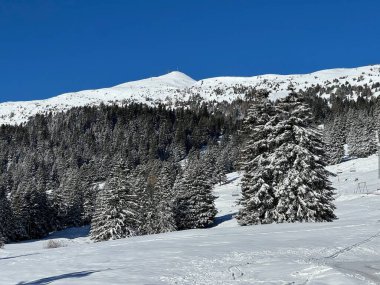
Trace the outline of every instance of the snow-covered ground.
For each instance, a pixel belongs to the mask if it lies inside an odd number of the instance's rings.
[[[369,192],[377,192],[377,156],[372,156],[365,159],[358,159],[328,168],[333,172],[341,172],[331,180],[337,188],[336,213],[340,220],[331,223],[277,224],[243,227],[239,227],[233,217],[238,208],[234,203],[239,196],[240,175],[234,172],[228,176],[228,183],[216,187],[215,193],[218,197],[216,204],[219,210],[215,227],[208,229],[192,230],[125,239],[100,243],[91,243],[86,236],[89,228],[71,229],[51,235],[49,239],[58,240],[67,246],[54,249],[46,249],[47,239],[43,240],[7,245],[4,250],[0,250],[0,284],[121,284],[147,284],[151,285],[168,284],[191,285],[200,284],[332,284],[336,285],[363,284],[380,284],[380,195],[357,193],[358,182],[367,182]]]
[[[26,122],[30,116],[52,112],[62,112],[74,107],[87,106],[96,106],[102,103],[107,104],[119,104],[135,102],[148,104],[153,106],[162,103],[172,107],[188,101],[193,95],[205,101],[229,101],[239,98],[243,98],[246,93],[246,88],[253,89],[265,89],[269,91],[272,99],[280,98],[289,94],[291,88],[302,90],[319,85],[325,87],[329,87],[348,83],[352,86],[362,86],[367,85],[371,90],[374,96],[380,95],[380,89],[373,84],[380,82],[380,65],[374,65],[355,68],[323,70],[308,74],[280,75],[271,74],[248,77],[216,77],[196,81],[183,73],[176,71],[161,76],[130,82],[107,88],[67,93],[49,99],[23,102],[10,102],[0,103],[0,124],[20,124]],[[356,94],[352,94],[350,99],[356,99]],[[327,94],[318,94],[322,96],[330,96]]]

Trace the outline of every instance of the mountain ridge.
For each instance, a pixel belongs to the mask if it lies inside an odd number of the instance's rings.
[[[29,117],[39,114],[66,111],[74,107],[116,104],[145,103],[152,106],[162,104],[174,107],[179,103],[183,105],[195,96],[204,101],[229,102],[239,98],[244,98],[247,91],[255,89],[267,89],[270,93],[270,98],[274,100],[288,95],[291,89],[302,90],[319,85],[323,87],[346,84],[353,86],[368,86],[371,90],[374,97],[380,95],[380,88],[374,84],[380,82],[380,65],[371,65],[354,68],[339,68],[322,70],[306,74],[292,74],[288,75],[270,74],[259,75],[248,77],[239,77],[225,76],[202,79],[197,81],[182,72],[175,71],[159,76],[123,83],[108,88],[94,89],[66,93],[42,100],[6,102],[0,104],[0,124],[18,125],[27,122]],[[320,94],[320,96],[330,97],[330,94]],[[351,94],[351,99],[356,99],[357,95]]]

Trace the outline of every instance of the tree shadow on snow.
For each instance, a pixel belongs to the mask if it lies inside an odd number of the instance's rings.
[[[46,240],[59,238],[74,239],[82,237],[86,237],[89,235],[90,227],[91,226],[84,226],[82,227],[75,227],[69,228],[49,234],[50,235],[43,239]]]
[[[41,253],[33,253],[31,254],[27,254],[15,256],[6,257],[0,258],[0,261],[3,260],[13,259],[21,257],[29,256],[33,255],[37,255]]]
[[[99,270],[95,271],[83,271],[70,273],[53,276],[40,279],[28,282],[22,282],[16,284],[18,285],[45,285],[50,284],[55,281],[64,279],[81,278],[85,277],[97,272],[99,272],[102,270]]]
[[[218,217],[215,218],[213,223],[211,227],[215,227],[223,223],[224,222],[228,221],[233,219],[233,218],[237,213],[235,212],[233,213],[231,213]]]

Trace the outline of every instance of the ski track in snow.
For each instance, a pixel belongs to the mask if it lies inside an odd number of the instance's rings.
[[[88,227],[67,230],[53,234],[46,239],[6,245],[5,249],[0,251],[0,285],[33,284],[79,284],[84,285],[93,284],[202,285],[295,284],[299,285],[334,284],[340,285],[363,284],[380,284],[380,195],[376,195],[378,186],[377,171],[377,156],[344,163],[338,166],[329,166],[331,172],[342,171],[338,177],[331,177],[333,184],[337,189],[337,215],[339,219],[331,223],[311,223],[277,224],[243,227],[238,226],[234,216],[239,211],[235,201],[240,197],[239,188],[241,175],[237,173],[228,174],[228,183],[215,187],[216,203],[218,211],[215,227],[208,229],[192,230],[131,238],[94,244],[87,237]],[[55,249],[44,249],[48,239],[62,240],[68,246]],[[355,193],[358,181],[367,183],[372,194]],[[357,169],[351,173],[353,163]]]

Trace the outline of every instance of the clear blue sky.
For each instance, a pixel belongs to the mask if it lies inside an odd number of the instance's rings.
[[[132,80],[159,75],[178,69],[196,79],[222,75],[235,75],[246,76],[267,73],[304,73],[326,68],[359,66],[380,63],[380,23],[379,19],[380,1],[376,0],[184,0],[87,0],[0,0],[0,101],[42,99],[66,92],[105,87]]]

